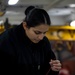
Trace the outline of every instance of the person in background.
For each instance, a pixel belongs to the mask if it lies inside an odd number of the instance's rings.
[[[45,34],[49,29],[51,23],[50,18],[47,12],[43,9],[34,7],[35,6],[30,6],[25,10],[25,14],[26,16],[23,22],[19,25],[15,27],[9,29],[2,33],[0,37],[0,68],[1,68],[0,72],[7,73],[7,74],[11,73],[10,74],[15,72],[18,73],[29,75],[58,75],[61,68],[61,64],[59,60],[56,60],[56,58],[52,50],[51,51],[51,46],[49,41],[45,35]]]
[[[7,17],[4,23],[4,26],[5,30],[9,29],[11,26],[9,22],[9,19]]]

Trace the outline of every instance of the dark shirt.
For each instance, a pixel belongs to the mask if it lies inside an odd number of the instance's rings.
[[[19,25],[15,27],[9,29],[4,32],[0,35],[0,68],[1,68],[0,72],[1,72],[5,73],[4,72],[8,74],[8,73],[12,74],[10,73],[18,73],[18,74],[20,73],[26,75],[24,74],[29,75],[46,75],[48,71],[50,72],[47,74],[52,75],[58,75],[58,72],[52,71],[50,68],[50,66],[49,61],[52,59],[56,59],[54,54],[51,49],[49,40],[45,37],[40,42],[35,44],[36,43],[31,42],[31,40],[26,36],[25,31],[23,28],[22,24],[20,25]],[[50,71],[48,70],[50,69]]]

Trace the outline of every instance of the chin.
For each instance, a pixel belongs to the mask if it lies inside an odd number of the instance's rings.
[[[39,43],[39,41],[33,41],[33,43]]]

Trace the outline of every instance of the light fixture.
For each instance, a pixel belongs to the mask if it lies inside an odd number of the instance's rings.
[[[10,5],[14,5],[20,0],[9,0],[8,3]]]
[[[75,4],[70,4],[69,7],[75,7]]]
[[[70,26],[75,26],[75,20],[73,20],[70,24]]]

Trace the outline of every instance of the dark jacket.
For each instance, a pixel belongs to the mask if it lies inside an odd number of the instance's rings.
[[[48,73],[50,75],[58,75],[58,72],[55,72],[51,70],[50,67],[49,61],[52,59],[55,59],[55,56],[51,49],[50,44],[50,43],[46,37],[44,37],[44,39],[38,43],[36,44],[32,43],[28,37],[27,37],[23,28],[22,25],[18,25],[18,26],[11,28],[0,35],[0,65],[1,71],[0,69],[1,73],[2,71],[7,73],[11,72],[12,73],[16,72],[14,73],[21,73],[21,75],[22,75],[22,72],[25,75],[25,74],[28,75],[46,75]],[[48,70],[50,69],[50,71]]]

